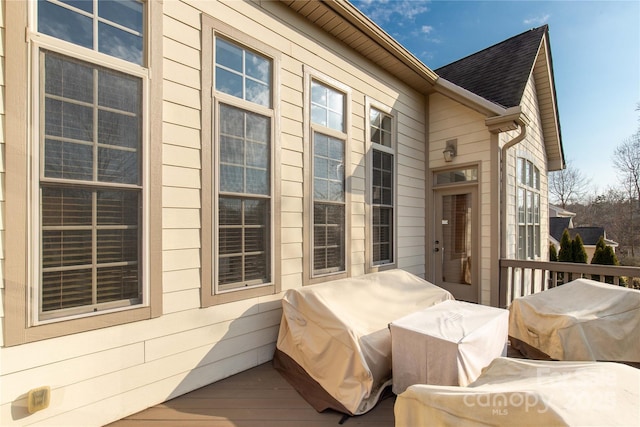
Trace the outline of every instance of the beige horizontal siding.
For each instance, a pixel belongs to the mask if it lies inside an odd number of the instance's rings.
[[[163,95],[165,100],[175,104],[178,104],[195,109],[199,109],[201,103],[200,96],[200,92],[198,89],[194,88],[170,81],[165,81],[163,91]]]
[[[183,269],[196,268],[200,267],[200,253],[198,249],[179,249],[175,250],[163,250],[163,265],[164,271],[180,270]]]
[[[200,148],[200,133],[198,129],[191,128],[176,124],[163,122],[163,139],[166,144],[198,149]]]
[[[84,381],[88,378],[93,378],[124,370],[132,366],[144,363],[144,347],[142,343],[133,344],[107,349],[98,353],[93,353],[37,367],[31,367],[30,369],[3,376],[0,385],[0,404],[10,403],[16,398],[15,391],[21,389],[28,390],[46,384],[55,389],[66,384],[71,384]]]
[[[195,28],[192,26],[183,22],[179,19],[172,17],[165,11],[163,22],[163,33],[164,37],[175,41],[183,45],[190,47],[198,47],[200,44],[200,39],[201,35],[199,26]]]
[[[200,303],[200,289],[186,289],[174,292],[163,292],[163,314],[166,315],[173,313],[190,310],[199,307]]]
[[[201,84],[200,79],[199,63],[197,67],[191,67],[181,62],[179,57],[174,61],[165,57],[163,61],[163,77],[165,81],[170,81],[182,84],[182,85],[199,89]]]
[[[165,207],[176,208],[200,208],[200,192],[196,189],[189,189],[173,187],[163,187],[163,204]]]
[[[280,202],[281,212],[302,212],[303,209],[302,204],[302,199],[298,197],[290,197],[282,196]]]
[[[163,238],[163,247],[168,250],[200,248],[200,234],[198,229],[165,229],[162,234]]]
[[[182,352],[203,347],[214,345],[223,341],[241,337],[252,332],[279,326],[281,314],[280,311],[268,311],[235,320],[231,320],[193,329],[182,333],[165,336],[150,340],[145,343],[145,353],[148,361],[171,357],[178,350]]]
[[[197,7],[193,7],[181,1],[169,1],[164,6],[164,14],[174,20],[184,25],[189,26],[199,31],[201,28],[201,12]]]
[[[163,166],[163,183],[165,186],[189,188],[200,188],[201,184],[200,173],[199,169],[192,169],[183,167],[169,166]]]
[[[199,130],[201,125],[200,120],[200,114],[198,110],[190,108],[186,106],[166,101],[163,104],[163,119],[168,122],[194,128]]]
[[[199,229],[201,225],[199,210],[195,209],[165,208],[163,210],[163,229],[169,229],[188,228]]]
[[[124,346],[133,344],[162,336],[179,333],[185,330],[185,325],[195,328],[248,316],[271,310],[280,309],[280,303],[271,299],[262,298],[257,301],[241,301],[227,304],[216,309],[193,310],[168,316],[162,316],[147,322],[137,322],[127,325],[127,333],[123,334],[122,328],[106,328],[95,331],[56,338],[56,345],[52,346],[50,341],[39,341],[15,347],[6,347],[2,349],[3,362],[0,366],[0,375],[7,375],[58,362],[108,350],[114,347],[114,343]]]
[[[200,289],[200,270],[197,268],[192,268],[190,269],[177,270],[171,271],[167,271],[163,273],[163,285],[165,292],[174,292],[189,289]]]

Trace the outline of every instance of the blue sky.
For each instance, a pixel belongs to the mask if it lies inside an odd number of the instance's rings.
[[[351,0],[351,2],[428,66],[435,69],[532,28],[545,24],[549,25],[554,71],[565,157],[587,177],[591,179],[591,187],[604,191],[608,186],[617,187],[617,179],[612,164],[613,151],[618,144],[636,132],[640,126],[640,112],[636,111],[640,98],[640,1],[451,1],[399,0]]]

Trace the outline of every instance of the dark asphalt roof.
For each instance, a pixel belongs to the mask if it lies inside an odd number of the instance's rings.
[[[536,57],[543,36],[548,33],[548,26],[544,25],[530,30],[435,70],[439,76],[490,101],[507,108],[516,106],[520,104],[527,82],[533,68]]]
[[[600,237],[605,235],[605,231],[603,227],[582,227],[568,228],[569,224],[570,218],[554,217],[550,217],[549,230],[550,234],[556,241],[560,242],[563,233],[565,229],[568,229],[570,236],[573,240],[578,233],[582,239],[584,245],[591,245],[595,246]]]

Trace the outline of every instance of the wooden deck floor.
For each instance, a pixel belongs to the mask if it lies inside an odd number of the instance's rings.
[[[316,412],[269,363],[262,365],[217,382],[110,424],[109,427],[160,427],[164,426],[213,427],[338,427],[343,415],[335,411]],[[383,400],[371,411],[363,415],[346,419],[343,425],[348,426],[394,427],[393,405],[396,397],[392,395]]]

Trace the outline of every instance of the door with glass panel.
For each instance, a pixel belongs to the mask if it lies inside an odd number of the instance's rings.
[[[472,302],[478,302],[478,287],[476,270],[477,266],[477,190],[475,186],[464,186],[466,187],[436,190],[435,240],[433,249],[435,273],[435,284],[451,292],[456,299]]]

